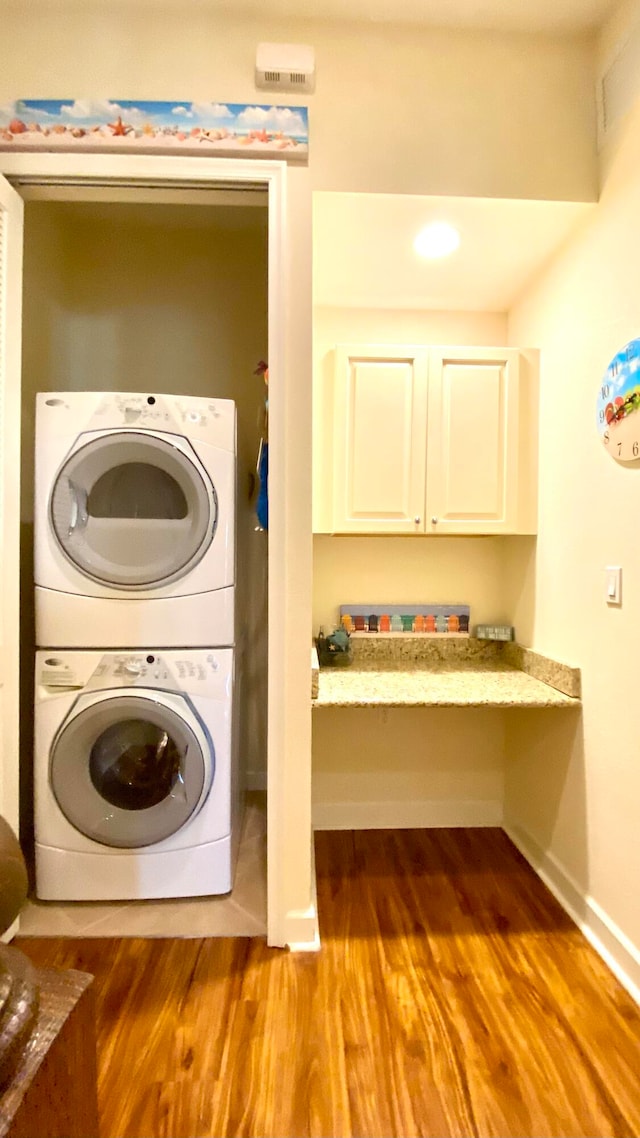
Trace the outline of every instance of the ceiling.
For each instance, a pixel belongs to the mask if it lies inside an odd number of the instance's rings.
[[[263,17],[307,18],[416,24],[445,27],[531,31],[581,31],[598,27],[616,7],[616,0],[401,0],[401,4],[395,0],[234,0],[234,14],[249,11]],[[228,0],[207,0],[207,7],[228,9]]]
[[[596,206],[591,203],[316,192],[314,196],[313,229],[313,293],[315,305],[376,308],[506,312],[567,237],[585,220]],[[413,241],[419,230],[432,221],[448,221],[460,231],[460,248],[450,256],[437,261],[425,261],[413,252]]]
[[[372,23],[420,24],[425,26],[536,32],[581,32],[599,27],[616,7],[618,0],[401,0],[401,4],[394,0],[236,0],[230,5],[229,0],[36,0],[39,6],[58,9],[68,7],[96,8],[117,10],[126,7],[156,8],[169,7],[179,8],[186,21],[190,9],[228,15],[231,8],[235,19],[250,16],[266,21],[277,19],[298,21],[308,19],[347,21],[357,20]],[[25,0],[0,0],[0,9],[24,4]]]
[[[313,299],[314,305],[353,308],[456,311],[507,312],[532,280],[565,241],[596,208],[595,203],[426,196],[317,192],[313,193]],[[246,232],[262,243],[267,234],[267,209],[264,195],[231,193],[192,195],[187,206],[179,192],[156,192],[148,203],[135,202],[125,190],[118,202],[98,188],[93,201],[52,200],[50,186],[46,202],[29,188],[25,195],[30,210],[46,209],[54,218],[75,228],[81,222],[93,229],[108,224],[158,230]],[[457,227],[462,241],[453,255],[431,262],[416,256],[412,245],[417,232],[432,221],[446,221]]]

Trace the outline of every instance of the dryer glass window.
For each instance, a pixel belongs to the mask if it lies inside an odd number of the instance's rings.
[[[118,588],[146,588],[165,585],[189,572],[199,561],[213,540],[217,518],[216,492],[195,456],[168,439],[140,432],[116,431],[96,437],[72,453],[58,473],[51,494],[50,513],[53,532],[61,549],[77,568],[93,579]]]
[[[108,693],[80,710],[64,724],[53,743],[50,762],[51,787],[65,818],[80,832],[103,845],[120,848],[134,848],[152,845],[178,832],[199,808],[211,788],[215,770],[214,746],[189,701],[180,696],[173,697],[171,706],[156,693],[146,695]]]
[[[93,518],[131,518],[181,520],[188,516],[189,508],[183,491],[177,482],[167,471],[146,463],[125,463],[104,473],[92,487],[87,499],[87,514]]]

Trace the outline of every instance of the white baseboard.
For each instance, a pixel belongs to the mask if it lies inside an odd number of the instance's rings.
[[[312,905],[306,910],[289,910],[284,919],[283,943],[293,952],[310,951],[318,951],[321,946],[319,934],[316,908]]]
[[[308,909],[298,910],[289,910],[285,918],[285,942],[293,953],[317,953],[321,947],[320,942],[320,931],[318,925],[318,885],[315,879],[315,853],[312,837],[311,842],[311,904]]]
[[[0,937],[0,941],[7,944],[11,942],[15,936],[19,935],[20,921],[19,914],[16,918]]]
[[[640,951],[594,899],[584,892],[564,869],[555,857],[542,849],[528,833],[514,825],[503,824],[503,829],[538,875],[637,1004],[640,1004]]]
[[[269,932],[268,945],[276,947],[288,947],[291,952],[318,951],[321,947],[319,932],[317,906],[317,887],[315,865],[315,850],[312,836],[310,845],[311,867],[310,894],[310,905],[304,909],[296,909],[287,911],[281,924],[279,923],[277,929]]]
[[[302,913],[296,912],[288,913],[286,919],[288,931],[286,941],[291,952],[310,951],[319,951],[321,947],[318,922],[317,905],[317,885],[314,842],[312,836],[311,843],[311,903],[308,909]],[[296,934],[296,930],[301,927],[303,933],[301,937]]]
[[[313,828],[317,830],[380,829],[466,827],[494,827],[502,825],[502,803],[498,801],[468,800],[405,800],[388,802],[315,802],[312,807]]]

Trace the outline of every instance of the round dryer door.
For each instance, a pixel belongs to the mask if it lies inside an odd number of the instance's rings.
[[[184,705],[184,715],[151,692],[147,695],[109,693],[83,707],[63,725],[53,743],[50,764],[51,785],[57,802],[69,822],[87,837],[110,847],[134,848],[152,845],[178,832],[199,807],[213,780],[214,758],[212,742],[188,703],[180,696],[171,701]]]
[[[65,555],[81,572],[96,581],[119,588],[134,589],[163,586],[187,573],[199,562],[213,539],[217,517],[216,491],[188,443],[144,432],[115,431],[97,435],[74,451],[63,464],[56,477],[50,498],[50,518],[54,536]]]

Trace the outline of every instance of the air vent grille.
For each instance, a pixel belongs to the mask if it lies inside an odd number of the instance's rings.
[[[310,45],[290,44],[262,43],[258,45],[256,55],[255,78],[256,86],[261,89],[284,90],[300,92],[313,92],[315,85],[315,51]]]
[[[636,24],[613,60],[600,78],[598,95],[599,113],[599,139],[602,144],[624,116],[629,111],[640,95],[640,24]]]

